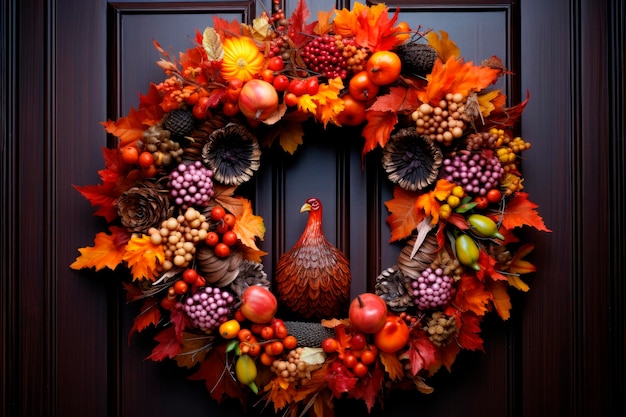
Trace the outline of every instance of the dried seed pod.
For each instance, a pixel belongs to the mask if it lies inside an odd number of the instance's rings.
[[[383,158],[382,163],[390,181],[397,184],[404,189],[412,191],[421,190],[427,187],[436,181],[439,174],[439,170],[443,163],[443,155],[441,149],[431,140],[426,136],[418,135],[415,129],[404,128],[392,135],[383,150]]]
[[[436,237],[432,234],[428,234],[422,243],[419,249],[413,257],[410,257],[416,242],[416,236],[413,236],[407,243],[399,255],[397,261],[398,267],[406,277],[413,279],[417,279],[423,271],[431,265],[437,255],[439,248]]]
[[[223,128],[218,129],[211,133],[208,141],[204,146],[202,150],[202,156],[204,163],[213,170],[215,180],[225,185],[239,185],[250,180],[254,173],[259,168],[260,164],[261,151],[257,138],[241,125],[234,123],[230,123]]]

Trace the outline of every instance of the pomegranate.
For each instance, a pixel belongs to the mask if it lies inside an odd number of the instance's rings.
[[[256,285],[252,285],[245,290],[241,297],[242,304],[240,310],[244,317],[254,323],[269,323],[277,312],[277,301],[274,295],[266,288]]]
[[[254,120],[265,120],[277,110],[278,106],[278,95],[272,84],[260,79],[252,79],[244,84],[239,95],[238,103],[240,111],[248,118]]]
[[[372,293],[364,293],[357,296],[351,303],[349,309],[349,317],[351,325],[358,331],[369,334],[377,332],[383,325],[387,316],[387,307],[385,301],[377,295]]]

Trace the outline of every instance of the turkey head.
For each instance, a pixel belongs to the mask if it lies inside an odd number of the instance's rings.
[[[306,320],[339,317],[346,314],[350,295],[351,277],[349,262],[342,252],[328,241],[323,234],[322,221],[322,204],[318,198],[309,198],[299,212],[309,211],[308,221],[305,228],[297,243],[287,252],[281,256],[277,264],[274,280],[276,294],[280,306],[288,312]]]

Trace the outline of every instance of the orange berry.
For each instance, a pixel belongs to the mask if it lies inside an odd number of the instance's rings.
[[[240,329],[237,335],[239,341],[242,342],[247,342],[251,340],[253,336],[251,330],[246,328],[241,328],[243,329]]]
[[[273,355],[278,355],[282,353],[284,349],[284,346],[282,342],[278,341],[271,343],[271,351]]]
[[[137,162],[140,167],[145,169],[154,164],[154,158],[152,154],[152,153],[145,151],[140,154],[139,154]]]
[[[266,352],[262,352],[259,357],[261,363],[266,366],[271,366],[273,363],[275,359],[274,357]]]
[[[268,340],[274,338],[275,334],[275,333],[274,329],[270,326],[267,326],[267,325],[263,327],[260,333],[261,337],[266,340]]]
[[[186,293],[188,289],[188,284],[183,280],[179,280],[174,283],[174,290],[176,294],[181,295]]]
[[[288,350],[295,349],[297,346],[297,341],[296,337],[292,335],[289,335],[283,339],[283,342],[282,342],[285,348],[286,349],[290,349]]]
[[[139,153],[137,148],[135,146],[131,145],[127,145],[121,149],[121,157],[124,162],[131,165],[137,163],[139,157]]]

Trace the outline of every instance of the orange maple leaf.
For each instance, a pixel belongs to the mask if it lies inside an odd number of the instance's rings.
[[[466,63],[451,57],[444,64],[441,60],[436,60],[431,73],[426,76],[427,80],[427,86],[418,90],[418,98],[424,103],[428,103],[434,106],[448,93],[459,93],[466,97],[471,91],[479,91],[486,87],[495,81],[499,75],[499,71],[492,68],[481,66],[474,66],[472,62]]]
[[[416,209],[416,202],[418,195],[414,192],[406,190],[398,186],[395,186],[392,200],[385,202],[386,207],[390,213],[386,220],[391,229],[391,235],[390,242],[401,240],[411,235],[416,229],[418,225],[424,218],[424,214]]]
[[[387,353],[380,351],[379,354],[379,358],[387,373],[392,381],[401,380],[404,376],[404,369],[402,364],[396,355],[397,354]]]
[[[471,311],[479,316],[485,315],[488,311],[488,307],[491,297],[490,293],[486,291],[483,283],[476,278],[476,276],[469,274],[463,274],[457,285],[457,290],[453,304],[456,307],[449,307],[446,313],[452,315],[457,308],[463,311]]]
[[[130,346],[130,340],[132,335],[136,332],[141,332],[146,328],[151,325],[156,325],[159,321],[161,317],[161,313],[159,307],[159,301],[153,298],[145,299],[139,314],[135,317],[132,328],[130,330],[128,336],[128,343]]]
[[[508,202],[502,217],[502,225],[508,229],[511,229],[525,225],[531,226],[541,231],[550,232],[552,231],[545,226],[542,218],[535,210],[538,206],[538,205],[528,200],[528,194],[523,192],[517,192]]]
[[[534,272],[536,271],[536,267],[528,261],[521,259],[530,253],[534,248],[534,244],[525,244],[520,246],[516,252],[508,265],[507,271],[517,274],[524,274]]]
[[[485,283],[487,289],[491,294],[493,303],[498,314],[504,321],[510,318],[510,312],[512,305],[508,291],[508,285],[506,282],[500,281],[487,280]]]
[[[392,131],[398,120],[398,116],[396,112],[392,110],[386,111],[372,111],[368,110],[365,112],[367,123],[362,131],[362,135],[365,139],[364,146],[362,152],[362,156],[374,149],[379,145],[382,149],[389,139]]]
[[[419,105],[419,101],[415,89],[397,86],[389,88],[389,93],[377,96],[375,102],[367,109],[371,111],[382,111],[380,112],[392,111],[397,113],[402,112],[407,112],[415,110]]]
[[[101,122],[107,132],[110,133],[119,138],[120,141],[119,146],[120,148],[135,142],[140,139],[148,126],[143,122],[146,120],[150,120],[151,116],[149,112],[145,109],[137,110],[131,108],[127,116],[119,118],[117,121],[108,120],[107,122]]]
[[[125,251],[125,247],[130,236],[125,228],[114,226],[109,227],[110,235],[104,232],[97,233],[95,237],[94,246],[78,249],[81,254],[69,267],[76,270],[84,268],[94,267],[96,271],[106,268],[113,270],[122,262]]]
[[[401,34],[396,34],[393,27],[399,16],[398,8],[391,19],[389,17],[389,9],[383,2],[372,6],[367,6],[361,3],[355,2],[351,11],[345,8],[338,11],[333,22],[335,32],[343,36],[354,37],[357,44],[374,52],[381,50],[389,50],[401,43],[404,38]]]
[[[242,203],[242,209],[240,213],[233,213],[237,220],[233,228],[237,236],[244,245],[255,250],[259,251],[255,240],[257,237],[262,241],[266,230],[262,217],[254,214],[253,215],[252,206],[249,200],[239,197]]]
[[[157,273],[157,263],[163,263],[165,258],[165,254],[162,246],[153,244],[149,235],[143,235],[140,237],[132,237],[127,244],[125,253],[123,259],[131,269],[133,280],[142,280],[147,279],[153,281]]]
[[[301,96],[298,102],[298,109],[303,112],[307,112],[313,114],[316,120],[322,122],[325,129],[329,121],[336,121],[336,117],[343,111],[344,107],[343,100],[339,97],[339,93],[344,87],[341,78],[337,77],[325,83],[320,84],[318,92],[314,95],[305,94]]]

